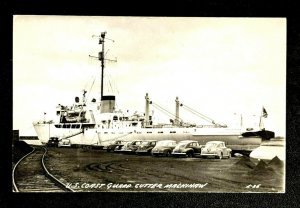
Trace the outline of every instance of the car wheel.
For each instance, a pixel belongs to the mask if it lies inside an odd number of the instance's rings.
[[[192,152],[188,152],[187,155],[187,157],[193,157],[193,153]]]
[[[166,157],[170,157],[171,156],[171,152],[169,151],[167,151],[166,156]]]
[[[228,159],[231,158],[231,152],[229,152]]]
[[[223,157],[223,153],[221,151],[221,153],[219,156],[220,161]]]

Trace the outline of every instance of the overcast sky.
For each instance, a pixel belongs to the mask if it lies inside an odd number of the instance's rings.
[[[118,108],[125,110],[144,112],[145,94],[149,93],[150,99],[171,112],[175,113],[175,99],[177,95],[181,102],[220,123],[224,123],[232,126],[237,125],[241,113],[245,123],[258,122],[263,105],[269,114],[265,122],[265,128],[275,131],[276,135],[285,136],[286,70],[286,18],[231,18],[127,17],[52,16],[51,16],[14,16],[13,29],[13,129],[20,129],[20,135],[36,135],[32,127],[32,122],[43,118],[43,113],[46,112],[49,119],[54,115],[57,104],[72,104],[75,96],[81,96],[83,88],[87,90],[88,99],[99,99],[100,83],[100,62],[88,56],[96,56],[101,49],[95,36],[106,30],[106,37],[115,41],[107,40],[105,45],[106,57],[110,59],[117,57],[117,62],[106,62],[105,75],[104,95],[115,94]],[[201,124],[202,120],[195,117],[188,112],[181,111],[181,117],[186,121],[196,122]],[[154,115],[158,122],[168,121],[168,117],[164,116],[153,107]]]

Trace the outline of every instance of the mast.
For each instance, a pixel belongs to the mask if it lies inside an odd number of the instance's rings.
[[[100,52],[99,53],[98,59],[101,61],[101,97],[100,97],[102,101],[103,95],[103,90],[104,74],[104,45],[106,32],[102,32],[101,34],[101,38],[99,40],[99,44],[102,44],[102,51]]]
[[[101,60],[101,86],[100,99],[101,101],[107,99],[104,95],[103,97],[104,91],[103,87],[104,83],[104,74],[105,60],[116,62],[117,62],[117,60],[107,59],[105,57],[106,54],[104,52],[105,48],[104,45],[105,41],[105,36],[107,32],[101,32],[101,34],[102,35],[98,36],[93,35],[92,37],[98,37],[99,39],[99,45],[102,45],[101,51],[98,53],[98,57],[93,56],[89,55],[89,57],[97,58],[100,62]],[[107,38],[106,39],[107,39],[113,42],[115,41]]]
[[[149,124],[149,106],[150,102],[149,98],[148,93],[146,93],[145,100],[146,101],[145,106],[145,126],[146,128]]]
[[[179,126],[180,122],[179,121],[179,105],[180,105],[178,97],[176,97],[175,104],[176,102],[175,113],[175,122],[174,122],[176,126]]]

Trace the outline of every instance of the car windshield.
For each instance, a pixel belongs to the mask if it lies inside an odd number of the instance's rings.
[[[141,142],[141,145],[148,145],[149,143],[149,141],[145,141]]]
[[[131,142],[127,142],[123,145],[126,146],[127,146],[133,143]]]
[[[219,144],[215,143],[208,143],[204,146],[207,148],[212,148],[217,146]]]
[[[141,145],[143,143],[140,141],[135,141],[137,142],[133,142],[132,145]]]
[[[183,148],[189,143],[182,143],[180,144],[179,145],[178,143],[177,148]]]

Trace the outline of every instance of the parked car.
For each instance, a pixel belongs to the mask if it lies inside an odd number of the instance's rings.
[[[107,146],[106,146],[102,148],[108,152],[114,151],[116,148],[119,149],[121,149],[122,146],[127,143],[126,141],[118,140],[115,141],[111,144]]]
[[[209,141],[211,142],[207,142],[206,144],[202,149],[201,153],[201,157],[212,157],[221,159],[225,157],[230,158],[232,150],[231,149],[226,147],[225,144],[225,142],[221,141]]]
[[[145,141],[144,141],[137,147],[136,154],[151,154],[151,151],[155,146],[157,142],[156,140],[147,140]]]
[[[154,156],[171,156],[171,154],[177,143],[175,142],[177,141],[171,140],[161,140],[163,141],[158,141],[155,147],[152,149],[151,154]]]
[[[175,157],[181,156],[185,156],[189,157],[200,156],[201,154],[201,147],[202,147],[197,141],[191,140],[186,140],[179,142],[173,150],[172,152],[172,156],[177,156]]]
[[[128,153],[135,153],[135,152],[137,149],[140,144],[141,146],[142,141],[140,140],[134,140],[136,141],[132,141],[128,142],[125,144],[119,149],[115,149],[115,152]]]
[[[69,139],[61,139],[58,143],[58,147],[71,147],[71,143]]]
[[[47,146],[50,147],[57,147],[59,142],[59,138],[57,137],[50,137],[47,143]]]

